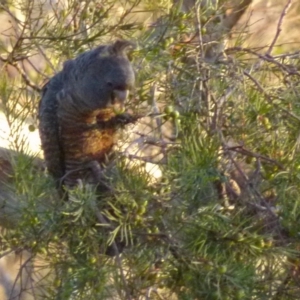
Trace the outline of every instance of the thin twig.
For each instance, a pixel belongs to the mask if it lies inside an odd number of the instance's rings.
[[[279,167],[279,168],[283,170],[285,169],[284,166],[275,160],[263,155],[259,154],[260,153],[255,153],[251,151],[246,149],[242,146],[234,146],[232,147],[228,147],[227,150],[229,150],[248,156],[253,157],[264,160],[267,162],[274,164]]]
[[[13,299],[13,293],[15,289],[17,282],[20,277],[21,280],[21,275],[24,268],[26,268],[26,266],[33,258],[33,257],[31,254],[30,257],[21,265],[19,270],[15,279],[12,287],[10,293],[9,299]],[[20,290],[19,295],[19,299],[21,299],[22,289],[22,284]]]
[[[266,53],[266,55],[271,55],[271,51],[272,52],[275,45],[282,30],[282,26],[283,20],[287,13],[289,9],[292,4],[293,0],[288,0],[282,12],[278,21],[276,34],[275,35],[273,40],[269,48]]]
[[[122,265],[122,262],[118,248],[115,241],[113,239],[112,245],[113,249],[116,254],[115,259],[120,271],[121,279],[122,280],[127,300],[131,300],[130,292],[129,291],[126,280]],[[110,226],[110,225],[105,219],[97,207],[95,201],[93,201],[92,206],[92,208],[95,212],[96,216],[98,220],[101,224],[105,224]]]
[[[213,114],[211,122],[210,127],[211,132],[214,132],[217,128],[218,121],[220,117],[222,109],[224,105],[230,96],[232,95],[236,88],[235,87],[229,87],[225,92],[218,100],[219,101],[215,101],[214,110],[214,114]]]
[[[300,117],[291,112],[284,108],[283,108],[276,104],[272,101],[272,97],[270,96],[256,79],[246,71],[243,71],[243,74],[249,78],[250,80],[254,82],[254,83],[261,93],[263,93],[266,98],[267,101],[271,104],[279,109],[280,109],[287,114],[295,119],[300,122]]]
[[[167,163],[167,159],[168,158],[164,157],[158,161],[155,160],[155,161],[152,159],[160,155],[160,153],[158,153],[158,154],[145,157],[140,156],[132,154],[131,154],[124,152],[123,153],[121,152],[122,155],[130,159],[130,160],[135,159],[148,163],[150,163],[158,165],[165,165]]]
[[[11,65],[15,67],[21,76],[26,85],[30,87],[34,90],[38,92],[41,92],[42,89],[32,82],[28,76],[23,69],[19,66],[17,62],[12,62]]]
[[[263,61],[266,61],[275,65],[286,72],[290,75],[296,75],[300,76],[300,74],[295,67],[291,68],[291,66],[289,66],[278,61],[277,60],[277,59],[290,58],[299,58],[300,54],[299,52],[291,54],[287,54],[275,56],[273,56],[265,54],[261,54],[251,49],[240,47],[232,47],[234,48],[229,48],[225,51],[229,53],[233,51],[240,51],[248,53],[253,55],[257,57]],[[253,68],[252,71],[253,73]]]
[[[272,217],[277,221],[278,217],[273,211],[270,206],[265,199],[252,183],[248,176],[247,176],[238,163],[237,163],[228,147],[224,138],[221,132],[218,133],[220,134],[224,151],[228,156],[231,162],[234,166],[245,183],[252,191],[261,202],[264,206],[259,205],[255,203],[249,201],[248,203],[252,206],[261,211],[265,211],[267,210]],[[256,173],[260,173],[261,165],[259,160],[258,158],[257,164],[257,168]]]

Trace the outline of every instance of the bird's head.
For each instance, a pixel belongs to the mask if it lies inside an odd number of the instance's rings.
[[[134,71],[126,53],[129,48],[133,47],[133,44],[127,41],[116,41],[114,44],[106,46],[101,46],[95,49],[85,53],[80,56],[72,62],[73,66],[74,74],[72,78],[72,88],[78,98],[76,101],[78,105],[89,109],[92,111],[109,108],[120,110],[122,110],[130,91],[134,87],[135,78]]]

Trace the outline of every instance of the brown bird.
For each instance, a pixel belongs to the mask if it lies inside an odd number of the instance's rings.
[[[53,77],[44,87],[39,107],[39,128],[45,160],[48,171],[54,178],[60,191],[62,185],[69,188],[88,183],[97,187],[98,193],[107,190],[106,185],[102,183],[101,167],[109,162],[115,142],[116,134],[119,127],[127,123],[133,122],[135,118],[126,113],[122,113],[125,101],[134,84],[135,78],[132,66],[125,52],[133,44],[127,41],[118,41],[111,45],[100,46],[92,50],[79,55],[76,59],[67,61],[64,65],[62,71]],[[125,244],[117,235],[117,241],[106,247],[106,254],[113,255],[120,253]],[[110,221],[99,212],[97,216],[98,222],[108,225],[109,230],[114,228]]]
[[[80,55],[75,59],[67,61],[64,65],[62,71],[53,77],[44,87],[39,108],[39,128],[46,164],[49,172],[60,185],[62,181],[65,186],[72,187],[78,184],[78,180],[84,180],[84,182],[97,182],[97,175],[95,169],[104,163],[111,152],[115,141],[116,132],[120,125],[133,121],[128,114],[119,114],[123,107],[129,92],[133,87],[135,79],[133,68],[125,52],[133,44],[127,41],[118,41],[111,45],[101,46]]]

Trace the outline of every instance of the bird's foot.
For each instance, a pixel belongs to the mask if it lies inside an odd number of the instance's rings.
[[[128,124],[136,122],[138,118],[137,117],[125,112],[126,113],[119,114],[114,117],[114,122],[119,126],[124,126]]]

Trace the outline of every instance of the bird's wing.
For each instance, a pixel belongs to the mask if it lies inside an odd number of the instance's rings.
[[[63,177],[64,173],[64,166],[63,151],[62,146],[60,140],[60,136],[58,119],[57,114],[58,107],[57,94],[63,87],[61,77],[60,79],[60,74],[58,74],[50,80],[44,87],[42,91],[42,97],[39,106],[39,128],[42,146],[47,167],[49,172],[59,184],[59,180]]]

